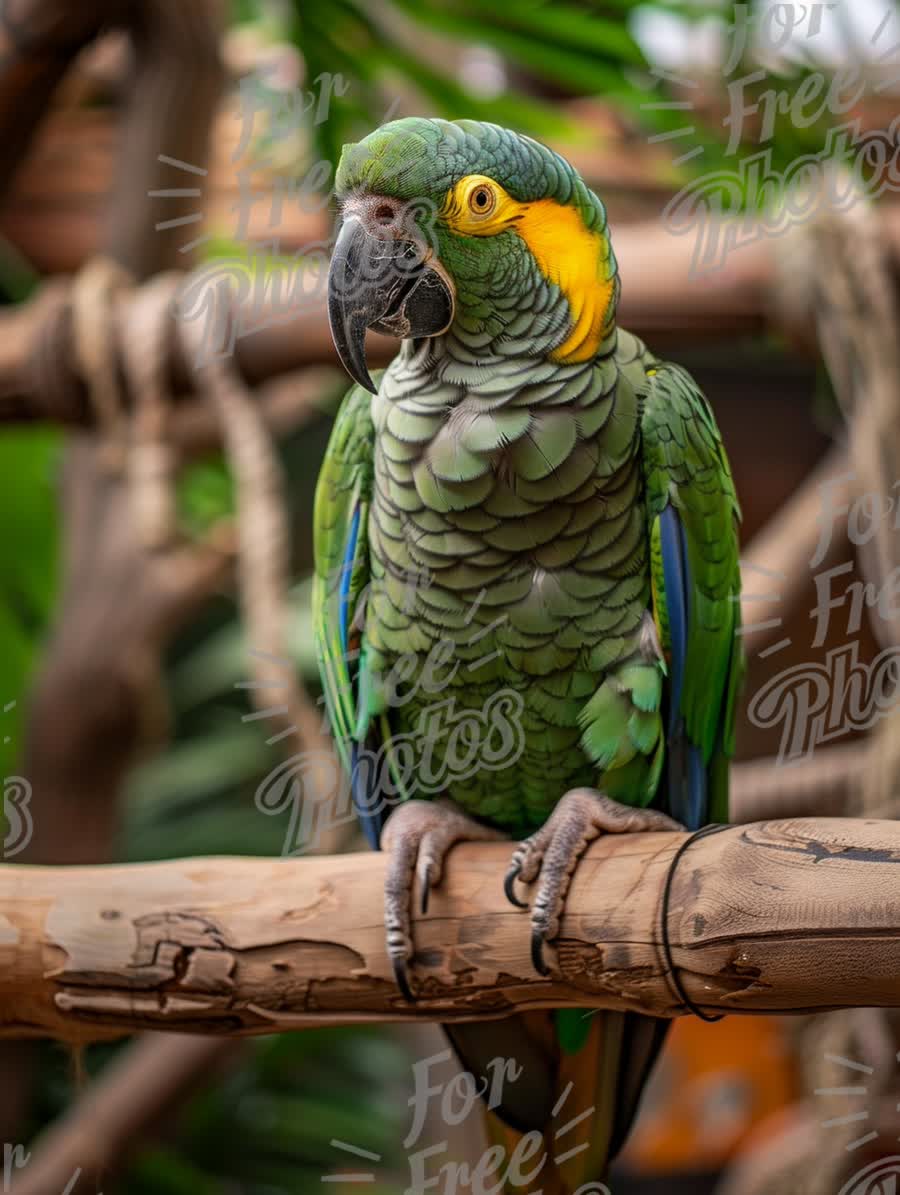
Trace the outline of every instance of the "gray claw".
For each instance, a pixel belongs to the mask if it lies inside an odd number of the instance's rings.
[[[426,868],[422,877],[420,909],[423,916],[427,914],[431,887],[431,882],[432,870],[430,866]]]
[[[392,961],[395,980],[400,991],[404,998],[410,1003],[416,1003],[416,998],[409,984],[407,968],[405,961],[397,958]]]
[[[415,999],[409,982],[409,970],[412,966],[414,951],[411,912],[416,876],[420,886],[420,904],[422,916],[427,913],[431,890],[441,882],[444,859],[455,843],[462,841],[491,841],[503,838],[500,833],[471,819],[449,801],[410,800],[401,804],[390,816],[381,837],[381,847],[388,856],[384,888],[384,919],[388,952],[398,987],[406,1000],[412,1003]]]
[[[504,892],[509,902],[514,906],[523,909],[528,908],[528,904],[518,898],[515,892],[515,883],[520,874],[521,867],[518,863],[514,863],[507,872],[504,882]]]
[[[550,970],[543,958],[543,952],[544,936],[542,932],[537,930],[533,930],[531,941],[531,954],[533,966],[538,973],[543,976],[549,976]]]

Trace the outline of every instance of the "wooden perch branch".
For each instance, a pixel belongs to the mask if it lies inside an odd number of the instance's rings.
[[[685,834],[608,837],[594,844],[579,865],[571,888],[550,979],[536,975],[530,961],[528,915],[507,904],[500,881],[510,853],[506,844],[458,847],[428,915],[415,921],[417,1004],[406,1004],[392,980],[381,917],[384,855],[371,854],[299,859],[200,859],[131,866],[44,868],[0,867],[0,1035],[86,1039],[150,1028],[229,1036],[349,1022],[492,1019],[520,1009],[561,1006],[632,1008],[670,1018],[685,1011],[670,976],[662,944],[661,911],[663,887]],[[900,1008],[900,825],[892,821],[822,819],[757,823],[696,839],[678,861],[672,886],[667,929],[672,959],[691,1002],[714,1013],[801,1012],[858,1005]]]

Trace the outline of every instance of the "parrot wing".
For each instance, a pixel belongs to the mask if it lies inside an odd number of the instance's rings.
[[[360,691],[369,689],[364,630],[361,616],[370,579],[368,519],[373,486],[375,437],[371,414],[371,393],[356,385],[346,395],[338,412],[318,480],[314,510],[315,573],[313,587],[313,621],[326,707],[338,752],[350,779],[352,799],[370,847],[377,849],[386,813],[380,790],[381,759],[379,726],[360,717]],[[368,752],[365,762],[360,758],[364,749]]]
[[[740,511],[723,443],[707,400],[689,374],[676,364],[660,363],[649,368],[642,394],[642,448],[651,548],[653,614],[669,670],[667,743],[668,749],[667,811],[693,831],[709,820],[728,820],[728,758],[733,754],[736,700],[744,667],[740,641],[740,581],[738,538]]]

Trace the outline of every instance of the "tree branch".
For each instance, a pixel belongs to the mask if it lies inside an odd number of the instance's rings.
[[[771,818],[836,817],[855,815],[870,757],[871,747],[868,738],[817,750],[807,759],[786,765],[779,758],[770,756],[733,763],[731,767],[729,820],[735,823],[747,823]]]
[[[427,916],[416,921],[418,1001],[407,1004],[392,981],[380,915],[386,859],[378,853],[311,859],[201,859],[132,866],[44,868],[0,867],[0,1034],[80,1040],[150,1028],[232,1036],[335,1023],[491,1019],[522,1009],[570,1006],[628,1008],[666,1017],[684,1013],[662,947],[661,908],[664,884],[674,864],[667,929],[674,964],[691,1002],[714,1013],[799,1012],[860,1005],[900,1008],[900,825],[892,821],[819,819],[736,826],[698,840],[676,861],[685,834],[610,836],[594,844],[579,865],[569,895],[550,979],[540,978],[531,967],[528,915],[507,903],[500,882],[510,851],[506,844],[459,846]]]
[[[133,46],[134,62],[124,111],[109,210],[109,224],[103,239],[107,251],[137,278],[146,278],[162,269],[183,267],[194,255],[183,251],[184,244],[199,235],[172,221],[193,219],[198,200],[189,196],[165,195],[165,190],[190,188],[191,177],[160,158],[160,154],[202,170],[209,157],[210,132],[226,73],[218,52],[225,20],[225,0],[194,0],[188,5],[165,0],[143,0],[129,7],[127,26]]]
[[[32,300],[0,315],[0,423],[45,421],[72,426],[91,427],[94,417],[86,388],[74,367],[74,355],[70,284],[58,280],[45,284]],[[237,340],[234,349],[235,364],[244,381],[253,386],[311,365],[339,365],[330,335],[324,297],[299,308],[287,323],[267,323],[265,315],[254,309],[252,298],[246,305],[246,313],[233,316],[239,324],[251,321],[260,329]],[[194,365],[186,359],[179,337],[175,335],[174,314],[167,342],[166,374],[172,378],[172,399],[177,402],[196,398]],[[388,337],[370,334],[369,360],[372,365],[384,365],[396,351],[398,342]],[[131,309],[140,292],[121,298],[119,326],[128,329]],[[173,301],[186,276],[175,275],[171,281]],[[226,319],[225,308],[216,310],[216,319]],[[126,391],[123,396],[126,403],[133,397]]]
[[[92,3],[71,5],[57,0],[7,0],[0,13],[0,192],[4,191],[23,158],[61,80],[75,56],[107,27],[117,23],[122,17],[126,6],[119,0],[96,0]]]

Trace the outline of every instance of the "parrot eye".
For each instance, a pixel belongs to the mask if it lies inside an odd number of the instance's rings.
[[[496,201],[495,195],[491,189],[484,185],[479,185],[470,193],[468,201],[470,209],[474,214],[481,216],[485,216],[491,213],[495,207]]]

